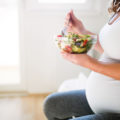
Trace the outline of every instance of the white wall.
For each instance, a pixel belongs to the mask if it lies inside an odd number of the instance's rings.
[[[57,89],[61,82],[62,82],[67,79],[77,77],[77,76],[81,71],[85,73],[87,75],[89,74],[89,70],[80,67],[72,64],[62,59],[59,53],[59,50],[57,50],[53,42],[53,36],[56,32],[57,31],[61,29],[63,25],[65,14],[65,13],[58,14],[50,13],[43,13],[39,11],[27,11],[23,2],[21,10],[21,17],[20,21],[21,29],[21,38],[24,42],[24,53],[22,54],[26,54],[26,57],[22,58],[22,61],[26,62],[24,67],[23,65],[23,69],[26,65],[25,74],[26,72],[27,87],[28,91],[32,93],[42,93],[54,91]],[[76,14],[85,24],[87,28],[94,32],[99,32],[100,28],[103,26],[106,21],[108,15],[104,15],[106,3],[104,3],[103,3],[101,11],[102,12],[98,15],[81,15],[78,13]],[[105,2],[108,0],[103,0],[103,2]]]

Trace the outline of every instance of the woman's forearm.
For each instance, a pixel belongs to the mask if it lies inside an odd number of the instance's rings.
[[[99,39],[99,35],[97,38],[97,42],[94,48],[95,50],[102,54],[104,51],[100,44]]]
[[[103,62],[96,60],[98,59],[93,58],[90,56],[86,54],[72,54],[65,52],[61,52],[61,53],[63,57],[64,58],[69,61],[73,63],[84,67],[92,70],[93,71],[100,73],[113,78],[117,80],[120,80],[120,63],[110,63],[112,64],[108,63],[110,64]]]
[[[91,58],[90,61],[89,65],[88,63],[88,68],[94,71],[105,75],[113,78],[117,80],[120,80],[120,63],[113,63],[109,64],[102,62],[95,60],[97,59]]]

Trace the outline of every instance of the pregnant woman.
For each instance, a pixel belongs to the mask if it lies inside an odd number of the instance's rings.
[[[49,120],[120,120],[120,0],[113,0],[112,5],[109,9],[110,12],[114,12],[115,14],[103,28],[98,36],[98,41],[95,47],[96,50],[98,51],[102,54],[100,59],[98,60],[95,59],[86,54],[81,54],[77,55],[75,54],[71,54],[64,52],[61,53],[64,58],[69,61],[73,63],[87,68],[92,70],[93,71],[90,75],[87,81],[87,85],[86,90],[74,91],[58,93],[55,93],[47,97],[44,103],[44,110],[45,114],[48,119]],[[95,34],[91,32],[86,29],[80,20],[77,19],[74,14],[72,10],[67,16],[65,21],[65,25],[68,27],[68,31],[75,33],[84,34],[88,34],[92,35]],[[70,21],[69,23],[69,19],[71,19]]]

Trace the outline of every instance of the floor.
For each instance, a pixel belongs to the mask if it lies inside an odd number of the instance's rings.
[[[43,112],[42,108],[43,102],[45,98],[48,95],[28,95],[30,96],[16,97],[0,97],[0,120],[46,120],[46,119]]]

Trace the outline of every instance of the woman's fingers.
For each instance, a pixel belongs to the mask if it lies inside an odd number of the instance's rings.
[[[68,24],[70,21],[71,15],[71,11],[66,15],[65,22],[66,23]]]
[[[66,19],[65,17],[65,22],[67,22],[68,23],[70,19],[70,15],[67,15]]]
[[[71,54],[63,52],[64,53],[61,53],[64,59],[65,59],[75,64],[77,64],[77,61],[78,55]]]
[[[70,32],[74,32],[72,28],[73,27],[68,27],[67,30],[68,34]]]
[[[70,21],[70,19],[65,19],[65,23],[66,21],[67,25]]]
[[[66,27],[68,25],[68,21],[65,21],[64,24]]]
[[[64,51],[61,51],[61,55],[65,58],[67,58],[69,55],[70,54]]]
[[[68,19],[69,21],[70,17],[71,12],[69,12],[66,17],[67,21]]]
[[[69,22],[69,27],[72,27],[73,24],[71,23],[73,22]]]
[[[77,19],[74,14],[72,9],[66,16],[64,24],[65,27],[67,27],[67,32],[75,32],[73,28],[74,28],[74,21],[78,20]]]
[[[73,58],[75,56],[73,54],[63,51],[61,51],[62,56],[66,57],[67,58]]]
[[[71,10],[70,15],[72,20],[75,21],[77,20],[76,16],[74,14],[73,10]]]
[[[61,52],[62,55],[67,55],[68,53],[63,50]]]
[[[64,24],[65,26],[69,26],[72,27],[73,25],[73,23],[71,22],[65,21]]]
[[[63,58],[73,63],[75,63],[76,60],[74,59],[74,55],[69,53],[63,52],[61,52]]]

